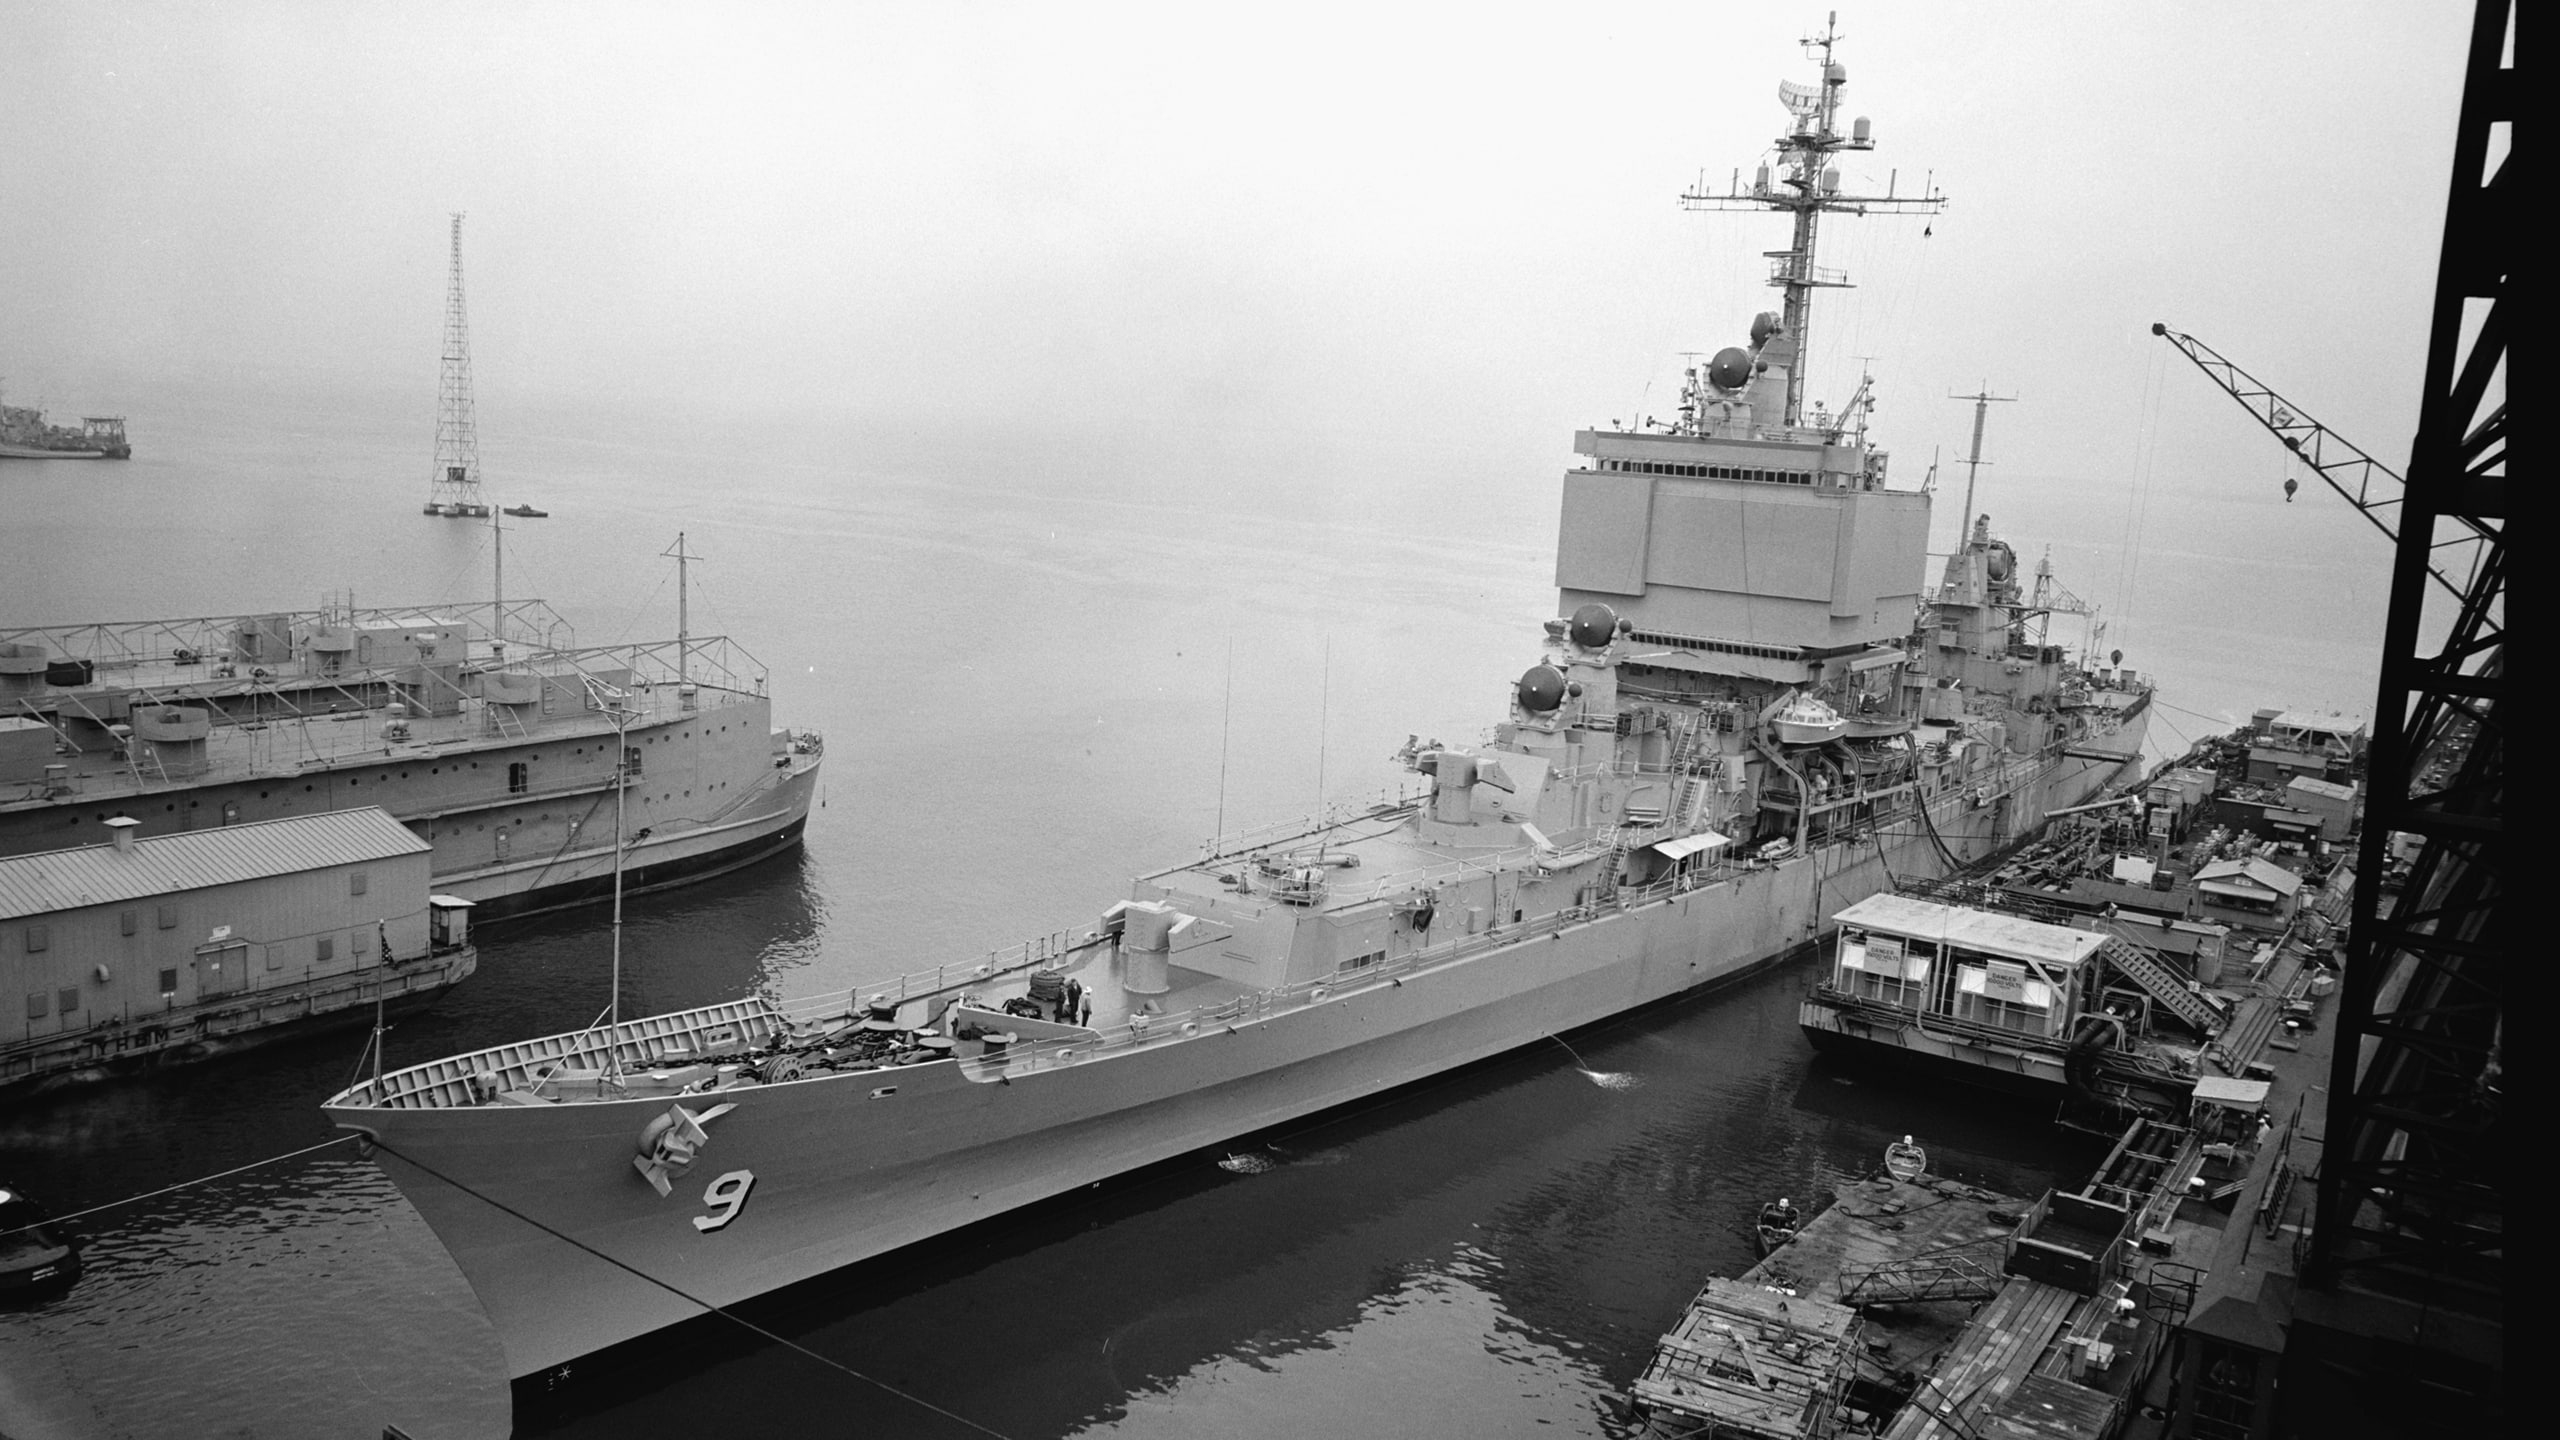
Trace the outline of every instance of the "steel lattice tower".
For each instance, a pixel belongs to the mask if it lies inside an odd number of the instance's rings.
[[[426,513],[459,516],[485,516],[488,512],[481,489],[465,297],[461,239],[464,214],[452,214],[448,293],[443,335],[434,467]]]
[[[2507,1275],[2501,1174],[2532,1141],[2503,1125],[2503,1032],[2514,936],[2500,906],[2513,855],[2504,815],[2505,691],[2510,668],[2505,651],[2509,340],[2518,318],[2506,291],[2525,236],[2514,203],[2516,74],[2505,58],[2516,13],[2512,0],[2479,0],[2471,37],[2419,416],[2397,535],[2348,957],[2337,1018],[2322,1159],[2293,1341],[2302,1349],[2307,1326],[2364,1332],[2401,1349],[2363,1351],[2427,1396],[2415,1412],[2456,1433],[2493,1433],[2501,1410],[2498,1350]],[[2395,831],[2419,837],[2420,848],[2395,902],[2382,894]],[[2465,584],[2431,586],[2430,564],[2452,550],[2475,557]],[[2408,1312],[2388,1326],[2370,1319],[2394,1303]]]

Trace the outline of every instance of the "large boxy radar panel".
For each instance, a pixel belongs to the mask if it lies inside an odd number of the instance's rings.
[[[1644,632],[1822,655],[1899,640],[1909,633],[1925,575],[1930,496],[1922,492],[1885,490],[1853,447],[1771,441],[1746,444],[1587,431],[1577,435],[1576,451],[1596,457],[1598,468],[1571,471],[1565,476],[1557,572],[1563,614],[1593,599],[1607,602]]]

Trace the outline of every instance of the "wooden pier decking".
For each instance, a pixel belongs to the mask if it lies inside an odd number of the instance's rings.
[[[1740,1280],[1712,1279],[1668,1335],[1633,1388],[1650,1436],[1810,1440],[1877,1434],[1891,1440],[2100,1440],[2117,1432],[2167,1333],[2149,1304],[2148,1271],[2160,1260],[2195,1257],[2212,1239],[2211,1227],[2161,1217],[2192,1175],[2192,1136],[2176,1129],[2179,1154],[2141,1168],[2152,1190],[2120,1208],[2093,1192],[2123,1171],[2133,1132],[2081,1195],[2049,1195],[2034,1203],[1936,1176],[1903,1183],[1881,1177],[1836,1186],[1834,1202]],[[1788,1345],[1788,1367],[1765,1358],[1778,1343]],[[1897,1410],[1880,1396],[1908,1389]],[[1890,1415],[1867,1415],[1859,1404],[1880,1404]]]
[[[1876,1364],[1889,1370],[1913,1370],[1954,1341],[1976,1303],[1997,1292],[2007,1238],[2031,1202],[1935,1175],[1904,1183],[1881,1176],[1835,1187],[1833,1202],[1804,1226],[1798,1236],[1745,1273],[1743,1279],[1833,1301],[1860,1298],[1870,1312],[1867,1353]],[[1936,1289],[1937,1294],[1894,1293]]]

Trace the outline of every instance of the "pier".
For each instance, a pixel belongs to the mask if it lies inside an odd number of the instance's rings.
[[[1632,1388],[1648,1436],[1812,1440],[1873,1434],[1895,1440],[2102,1440],[2136,1431],[2145,1385],[2167,1380],[2158,1363],[2194,1306],[2199,1280],[2225,1236],[2202,1172],[2229,1145],[2197,1128],[2136,1120],[2080,1190],[2025,1200],[1945,1177],[1871,1178],[1837,1185],[1832,1201],[1795,1236],[1737,1279],[1713,1278],[1674,1325]]]

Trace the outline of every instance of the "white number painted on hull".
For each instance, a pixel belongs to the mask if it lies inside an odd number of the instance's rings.
[[[744,1205],[755,1179],[751,1171],[739,1170],[724,1173],[711,1182],[704,1195],[705,1204],[714,1207],[715,1213],[691,1218],[691,1222],[698,1231],[708,1233],[720,1229],[737,1217]]]

